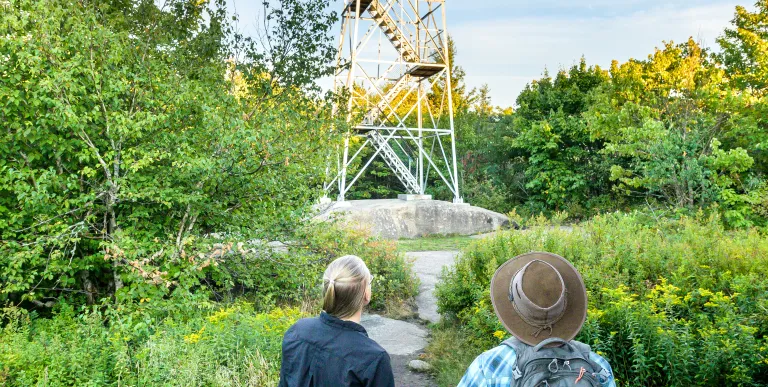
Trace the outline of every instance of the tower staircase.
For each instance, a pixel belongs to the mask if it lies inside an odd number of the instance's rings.
[[[375,126],[382,113],[384,113],[386,108],[391,106],[397,96],[407,87],[410,82],[411,78],[410,74],[405,74],[397,80],[393,86],[386,92],[378,103],[365,115],[363,123],[365,125],[373,125]]]
[[[378,0],[360,0],[361,13],[367,9],[372,18],[380,27],[389,40],[407,62],[415,63],[419,63],[419,56],[417,51],[411,43],[409,38],[400,30],[396,21],[392,18],[388,12],[388,8]],[[347,7],[350,12],[356,12],[357,0],[352,0]]]
[[[405,165],[386,139],[379,131],[373,130],[368,133],[368,136],[373,144],[375,149],[377,149],[382,157],[409,193],[417,194],[421,192],[420,184],[411,172],[409,168]]]

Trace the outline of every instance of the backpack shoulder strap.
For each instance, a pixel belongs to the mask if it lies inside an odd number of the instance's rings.
[[[518,355],[519,356],[521,352],[525,351],[526,347],[530,347],[528,345],[522,342],[518,339],[515,337],[511,337],[503,342],[503,344],[508,346],[515,350],[517,356]]]
[[[518,339],[515,336],[504,341],[503,344],[508,346],[512,348],[515,352],[516,358],[515,367],[513,371],[513,376],[514,380],[520,379],[523,375],[523,374],[520,368],[520,364],[524,364],[532,347],[522,342]]]
[[[591,351],[591,347],[588,345],[584,343],[574,340],[570,340],[570,344],[574,346],[577,351],[583,355],[585,359],[589,360],[589,355]]]

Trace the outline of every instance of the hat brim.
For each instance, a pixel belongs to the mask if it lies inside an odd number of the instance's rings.
[[[492,278],[490,294],[495,313],[506,329],[514,336],[524,343],[534,346],[545,339],[551,337],[555,337],[570,341],[578,334],[586,319],[587,305],[587,295],[585,286],[581,276],[572,264],[558,255],[546,252],[532,252],[520,255],[507,261],[499,267]],[[549,330],[544,330],[539,333],[538,337],[534,335],[539,328],[530,325],[521,318],[509,299],[509,286],[513,277],[520,269],[533,260],[539,260],[547,262],[557,269],[563,279],[566,289],[567,305],[563,316],[552,327],[551,336]]]

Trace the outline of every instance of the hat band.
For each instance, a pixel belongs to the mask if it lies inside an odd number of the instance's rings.
[[[515,273],[511,282],[510,281],[509,298],[519,316],[529,325],[539,329],[533,334],[535,338],[544,330],[549,330],[551,336],[552,326],[559,321],[565,314],[567,303],[566,290],[564,281],[558,270],[548,263],[541,260],[533,260],[527,264]],[[556,273],[561,286],[561,292],[557,301],[551,306],[544,308],[538,305],[528,298],[522,287],[522,282],[526,269],[534,262],[541,263],[547,265]]]

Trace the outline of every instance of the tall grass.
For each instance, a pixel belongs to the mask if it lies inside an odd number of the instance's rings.
[[[275,309],[269,313],[256,313],[249,304],[239,304],[194,316],[169,317],[157,324],[150,335],[139,334],[134,324],[124,320],[106,324],[102,313],[75,314],[72,310],[63,310],[52,319],[35,318],[28,315],[15,315],[3,329],[0,344],[0,385],[17,386],[197,386],[268,386],[277,384],[282,335],[302,314],[296,309]]]
[[[439,309],[453,321],[446,329],[460,332],[467,337],[468,352],[478,353],[500,343],[507,335],[494,314],[489,298],[489,282],[496,268],[508,259],[528,251],[549,251],[567,257],[582,272],[588,292],[590,306],[587,323],[577,339],[586,342],[611,362],[620,384],[648,386],[768,385],[768,343],[765,336],[768,331],[768,239],[756,230],[726,231],[718,218],[701,216],[674,220],[659,220],[640,213],[599,216],[577,227],[571,232],[552,228],[542,219],[526,232],[510,231],[472,245],[460,258],[452,270],[446,272],[437,289]],[[434,359],[444,357],[439,348],[433,346],[430,356]],[[455,368],[465,369],[465,362],[455,362]]]

